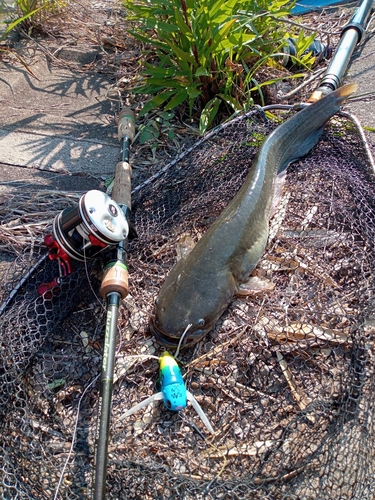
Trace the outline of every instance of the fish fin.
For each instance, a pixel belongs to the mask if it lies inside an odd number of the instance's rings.
[[[289,159],[279,168],[278,173],[279,174],[285,170],[288,165],[297,159],[304,156],[316,145],[320,138],[324,130],[324,125],[318,129],[307,137],[303,143],[300,146],[296,153]],[[337,104],[339,107],[349,96],[355,92],[358,87],[357,83],[350,83],[340,87],[334,91],[322,98],[322,100],[332,98],[332,96],[335,96]]]
[[[161,392],[157,392],[159,393],[154,394],[154,401],[159,400],[163,400],[164,398],[163,393]]]
[[[164,395],[160,392],[159,392],[147,398],[130,409],[123,414],[119,419],[119,422],[123,420],[127,417],[135,413],[139,410],[146,406],[147,406],[157,400],[162,400]]]
[[[240,285],[235,295],[244,296],[255,295],[261,293],[274,290],[275,284],[266,278],[257,276],[251,276],[248,281]]]
[[[191,235],[187,233],[183,233],[178,239],[176,247],[177,258],[177,262],[178,261],[186,257],[194,247],[196,244],[193,239]]]
[[[299,158],[304,156],[316,145],[320,138],[324,130],[324,125],[318,129],[307,137],[303,143],[299,147],[293,157],[289,159],[280,167],[278,171],[278,176],[285,170],[288,165]]]
[[[275,183],[274,196],[273,196],[271,212],[270,219],[274,216],[277,211],[277,209],[282,198],[284,188],[286,179],[286,169],[282,170],[284,171],[279,172],[276,178]]]
[[[350,83],[337,88],[334,92],[331,88],[324,86],[319,88],[314,91],[307,101],[307,104],[312,104],[326,97],[330,96],[330,98],[334,97],[336,100],[336,105],[340,106],[345,99],[346,99],[357,90],[358,86],[356,83]],[[304,107],[303,103],[301,107]]]
[[[215,433],[207,417],[198,402],[193,395],[187,389],[186,394],[187,398],[192,404],[195,410],[210,433],[214,434]]]
[[[288,206],[291,195],[291,191],[286,191],[281,198],[277,205],[278,206],[273,207],[273,211],[270,219],[268,239],[267,244],[267,248],[269,248],[277,234],[282,224],[285,219]]]
[[[335,90],[334,93],[336,95],[337,99],[340,104],[352,94],[357,90],[358,86],[357,84],[353,82],[354,83],[349,83],[342,86]]]

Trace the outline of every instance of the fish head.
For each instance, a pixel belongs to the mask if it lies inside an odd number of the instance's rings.
[[[208,316],[207,311],[199,310],[191,311],[191,307],[195,307],[195,304],[189,306],[186,302],[183,304],[176,303],[172,305],[167,303],[165,307],[160,304],[160,297],[155,305],[155,315],[150,322],[150,328],[157,341],[162,345],[166,347],[177,347],[182,336],[187,328],[187,331],[182,345],[187,347],[193,345],[202,339],[214,326],[214,322],[207,321]]]
[[[150,330],[153,335],[160,344],[167,348],[177,348],[181,338],[186,328],[173,327],[168,320],[167,322],[159,319],[159,315],[155,313],[155,317],[150,319]],[[203,337],[207,335],[212,328],[203,329],[198,327],[194,329],[189,328],[188,333],[185,337],[182,345],[185,347],[189,347],[200,341]],[[193,326],[190,322],[187,326],[191,324]]]
[[[195,344],[208,334],[214,327],[216,322],[227,306],[234,293],[232,283],[227,284],[225,276],[217,275],[208,279],[202,274],[193,275],[189,274],[186,278],[172,281],[167,278],[160,291],[155,306],[155,314],[150,323],[150,328],[157,341],[166,347],[177,347],[182,336],[187,328],[182,345],[188,347]]]

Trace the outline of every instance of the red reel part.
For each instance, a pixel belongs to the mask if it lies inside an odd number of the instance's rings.
[[[48,259],[57,261],[59,266],[59,276],[50,282],[41,284],[38,288],[38,295],[48,294],[55,295],[60,286],[59,279],[72,273],[72,260],[83,261],[94,258],[106,248],[117,244],[126,239],[129,229],[127,220],[121,207],[105,193],[93,189],[81,197],[77,206],[64,209],[53,221],[53,234],[45,235],[44,242],[50,251]]]

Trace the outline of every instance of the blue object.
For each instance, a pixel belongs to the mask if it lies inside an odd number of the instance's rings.
[[[190,401],[204,424],[211,434],[214,434],[214,430],[195,397],[187,390],[179,367],[173,356],[166,351],[159,357],[159,378],[157,382],[157,388],[159,392],[145,399],[123,414],[119,419],[121,421],[139,410],[155,401],[162,399],[167,409],[178,412],[186,408],[187,401]],[[150,357],[154,358],[156,357],[150,354]]]
[[[292,15],[299,15],[316,10],[322,10],[323,8],[337,5],[341,4],[354,3],[355,0],[351,2],[347,0],[300,0],[292,10]]]
[[[184,381],[179,367],[173,356],[171,356],[168,352],[164,352],[159,359],[160,370],[159,371],[159,381],[158,379],[157,389],[161,391],[163,395],[163,400],[165,405],[169,410],[176,411],[180,411],[186,407],[187,403],[187,395]]]

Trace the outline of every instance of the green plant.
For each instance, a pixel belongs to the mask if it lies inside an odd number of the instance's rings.
[[[15,4],[19,15],[11,21],[7,22],[8,26],[1,38],[3,39],[14,29],[19,25],[24,25],[28,30],[33,26],[34,20],[39,23],[41,20],[41,14],[53,11],[58,7],[64,5],[62,1],[58,0],[16,0]]]
[[[16,0],[17,7],[23,16],[28,16],[28,18],[33,17],[39,12],[45,13],[54,11],[58,8],[65,6],[67,2],[64,0]]]
[[[131,14],[130,19],[134,20],[135,26],[131,33],[145,45],[145,61],[140,82],[136,82],[130,91],[154,96],[143,107],[141,114],[145,114],[158,106],[167,111],[183,105],[191,117],[196,113],[200,115],[200,133],[204,132],[212,124],[220,109],[226,108],[227,114],[247,109],[253,103],[252,96],[255,90],[261,91],[262,83],[258,83],[255,78],[261,66],[276,64],[290,35],[281,19],[290,13],[293,2],[284,0],[124,0],[125,5]],[[301,63],[308,66],[311,61],[306,57]]]
[[[170,112],[159,112],[155,114],[155,117],[150,120],[145,124],[140,126],[140,136],[139,138],[140,144],[143,144],[150,140],[157,141],[161,135],[166,135],[170,140],[174,140],[174,133],[173,126],[171,121],[174,117],[174,114]]]
[[[43,10],[45,12],[53,10],[58,6],[64,5],[58,0],[16,0],[15,4],[19,15],[14,20],[3,20],[3,23],[8,26],[0,35],[0,42],[5,40],[11,31],[15,29],[19,25],[26,27],[29,31],[33,25],[32,19]],[[16,50],[5,45],[0,48],[0,54],[11,54],[16,57],[32,77],[38,79],[24,60],[17,52]],[[4,10],[5,12],[5,0],[0,0],[0,14]]]
[[[138,128],[139,138],[139,143],[142,145],[147,143],[151,150],[153,156],[155,159],[155,154],[158,147],[166,141],[169,142],[175,142],[175,135],[173,121],[175,117],[174,113],[169,111],[157,111],[153,112],[144,123],[139,124]]]

